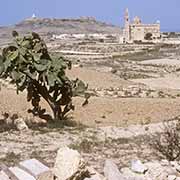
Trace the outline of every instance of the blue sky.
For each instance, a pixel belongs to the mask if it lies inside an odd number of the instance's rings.
[[[28,17],[32,16],[33,13],[40,17],[47,17],[64,18],[86,16],[91,16],[95,17],[100,20],[113,24],[121,26],[123,25],[123,17],[125,8],[128,7],[130,12],[131,18],[136,15],[140,16],[145,23],[149,23],[154,22],[157,20],[161,20],[161,26],[162,30],[167,30],[171,31],[180,30],[180,0],[1,0],[0,13],[0,26],[14,24]]]

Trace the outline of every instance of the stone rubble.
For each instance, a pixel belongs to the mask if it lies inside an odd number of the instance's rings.
[[[94,95],[100,97],[105,97],[122,98],[174,98],[179,97],[179,94],[172,95],[168,93],[162,91],[149,88],[145,86],[135,85],[131,85],[127,87],[122,87],[98,88],[89,88],[89,92],[90,92]],[[10,81],[10,80],[3,81],[5,80],[0,80],[0,86],[5,87],[8,89],[11,89],[16,90],[16,89],[15,85],[11,84]]]
[[[123,176],[118,169],[117,165],[111,160],[107,159],[105,162],[104,172],[105,178],[106,176],[108,180],[118,180],[123,179]]]
[[[24,120],[22,119],[24,118],[19,118],[14,120],[14,124],[17,130],[20,131],[27,131],[29,129]]]
[[[1,114],[0,117],[1,128],[4,129],[2,128],[7,129],[15,129],[19,131],[28,131],[29,129],[29,128],[24,119],[20,117],[18,117],[18,114],[14,114],[12,115],[8,113],[3,113],[5,114]]]
[[[73,150],[66,147],[65,148],[61,148],[58,152],[58,153],[55,165],[55,175],[58,177],[57,180],[113,180],[179,180],[180,178],[180,174],[178,170],[180,166],[179,162],[173,161],[174,162],[169,162],[166,160],[159,161],[155,161],[143,163],[139,160],[132,160],[131,165],[130,167],[125,167],[121,168],[117,166],[113,160],[109,159],[105,160],[104,170],[104,174],[100,175],[98,172],[91,168],[87,167],[84,161],[78,152]],[[84,164],[82,169],[82,167],[80,164]],[[89,177],[85,177],[88,173]]]
[[[114,161],[110,159],[105,159],[104,170],[103,174],[98,173],[96,170],[91,167],[89,167],[85,161],[78,152],[78,151],[71,149],[67,147],[61,147],[58,151],[54,167],[50,169],[37,160],[36,159],[32,159],[20,162],[18,166],[8,168],[8,167],[4,168],[0,167],[0,175],[1,179],[5,178],[8,180],[9,176],[13,180],[24,180],[23,177],[28,177],[28,179],[37,180],[180,180],[180,175],[179,171],[180,167],[180,162],[174,161],[169,162],[166,160],[146,162],[144,163],[139,160],[132,160],[129,167],[118,167]]]
[[[143,174],[148,170],[146,166],[139,160],[132,160],[131,163],[131,169],[133,172]]]
[[[75,150],[69,149],[68,147],[64,147],[64,148],[59,149],[57,155],[54,168],[54,173],[57,178],[57,180],[81,180],[83,176],[84,178],[89,177],[89,172],[86,166],[86,165],[85,161],[81,158],[80,154]]]
[[[0,167],[0,179],[3,180],[54,180],[54,174],[53,174],[51,169],[36,159],[28,159],[30,160],[23,161],[19,163],[19,165],[12,167],[8,167],[4,165],[1,164]]]

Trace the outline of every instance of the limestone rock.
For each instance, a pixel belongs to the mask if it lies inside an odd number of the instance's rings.
[[[141,91],[143,92],[139,93],[139,97],[144,98],[148,97],[147,96],[147,93],[145,91]]]
[[[111,160],[107,159],[105,162],[104,173],[105,177],[109,180],[124,180],[124,178],[122,174],[120,172],[116,164]]]
[[[178,162],[176,161],[170,161],[170,165],[173,167],[177,167],[178,166]]]
[[[97,172],[94,168],[90,167],[88,167],[89,175],[90,173],[90,178],[86,178],[83,180],[106,180],[106,178]]]
[[[165,160],[161,160],[161,165],[164,166],[169,166],[169,161],[164,159]]]
[[[20,168],[24,170],[30,174],[38,180],[53,180],[54,178],[54,176],[50,169],[39,161],[35,159],[29,159],[31,160],[27,160],[19,163]]]
[[[176,176],[174,175],[169,175],[167,180],[176,180]]]
[[[18,179],[15,175],[10,169],[10,167],[9,169],[6,165],[2,164],[0,166],[1,171],[0,172],[0,179],[5,180],[18,180]]]
[[[79,180],[83,179],[87,177],[90,177],[88,169],[87,169],[85,161],[82,159],[80,154],[75,150],[69,149],[68,147],[64,147],[64,148],[59,149],[57,155],[54,168],[54,173],[57,178],[57,180]]]
[[[149,169],[139,160],[132,160],[131,163],[131,170],[134,172],[143,174]]]
[[[162,166],[160,162],[156,162],[156,161],[154,162],[149,162],[145,164],[146,166],[147,168],[148,166],[148,172],[147,170],[146,176],[153,178],[151,179],[154,180],[167,180],[168,175],[176,174],[176,170],[175,170],[169,166]]]
[[[18,180],[26,180],[24,179],[29,180],[37,180],[35,178],[23,170],[17,167],[10,167],[9,169],[15,176]]]
[[[38,117],[29,115],[27,118],[27,122],[26,120],[28,126],[31,127],[35,126],[35,127],[39,126],[38,127],[42,126],[46,126],[47,125],[47,121]]]
[[[10,180],[6,173],[3,171],[1,171],[0,174],[0,180]]]
[[[22,131],[27,131],[29,129],[25,122],[22,118],[19,118],[14,120],[14,125],[16,126],[17,130]]]
[[[143,174],[139,174],[132,171],[128,168],[122,168],[121,171],[123,175],[125,178],[125,180],[126,180],[155,180],[150,178],[150,179],[148,178],[150,177],[145,177],[145,175]]]
[[[179,165],[175,167],[178,173],[180,173],[180,165]]]

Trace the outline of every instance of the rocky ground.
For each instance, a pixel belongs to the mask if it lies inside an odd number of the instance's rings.
[[[10,165],[14,164],[20,161],[34,157],[46,162],[49,166],[53,166],[54,160],[56,156],[57,149],[65,145],[78,150],[89,164],[101,173],[103,171],[104,161],[107,157],[113,159],[119,167],[129,166],[132,159],[140,159],[144,162],[161,159],[153,149],[149,145],[151,130],[146,133],[146,129],[153,123],[161,122],[165,120],[170,120],[179,115],[180,103],[178,94],[179,90],[174,88],[170,89],[156,89],[141,83],[140,84],[131,80],[125,80],[110,72],[102,72],[93,68],[81,67],[74,67],[72,72],[68,72],[71,77],[77,76],[89,83],[89,88],[95,95],[91,97],[89,104],[85,107],[81,106],[83,99],[79,98],[75,98],[76,110],[69,114],[69,120],[64,124],[68,126],[64,128],[59,124],[49,124],[48,127],[34,128],[26,132],[19,132],[13,130],[2,132],[0,140],[1,142],[0,158],[1,162]],[[0,106],[1,113],[7,112],[12,113],[16,113],[25,119],[30,119],[33,117],[26,110],[31,107],[26,101],[26,93],[17,95],[13,86],[6,82],[2,82]],[[153,129],[158,129],[156,124]],[[131,132],[130,135],[124,132]],[[46,107],[45,103],[41,104]],[[121,95],[117,95],[121,92]],[[136,126],[131,126],[133,124]]]
[[[70,127],[58,127],[52,124],[47,127],[41,128],[35,128],[22,133],[15,131],[10,131],[2,132],[0,140],[1,142],[1,154],[0,159],[1,163],[5,163],[7,165],[13,165],[19,161],[22,160],[33,158],[33,157],[45,162],[51,167],[53,166],[57,151],[61,147],[68,146],[79,151],[90,165],[96,169],[100,172],[102,172],[102,168],[104,163],[104,159],[109,158],[114,159],[117,164],[123,167],[128,165],[131,159],[139,158],[144,161],[149,161],[152,157],[155,159],[159,159],[155,152],[150,148],[148,141],[151,138],[147,137],[152,133],[160,130],[160,124],[155,124],[143,126],[141,125],[135,126],[131,126],[127,129],[114,127],[113,126],[96,128],[87,128],[82,126]]]
[[[175,120],[179,118],[180,104],[180,86],[179,73],[180,65],[179,46],[158,44],[138,45],[120,45],[116,43],[108,43],[96,42],[95,45],[83,41],[77,42],[62,42],[58,40],[56,43],[48,41],[48,45],[53,53],[62,54],[73,61],[73,69],[67,72],[70,78],[74,78],[78,77],[89,84],[89,90],[92,95],[87,106],[82,107],[83,98],[74,98],[74,104],[77,106],[74,112],[69,113],[68,118],[65,122],[53,124],[46,124],[46,127],[41,127],[33,126],[29,130],[21,132],[14,129],[5,129],[1,128],[0,141],[0,162],[9,165],[15,164],[20,161],[34,157],[46,162],[49,166],[53,166],[57,151],[61,147],[66,145],[74,149],[78,150],[89,164],[101,173],[103,169],[105,159],[113,159],[119,168],[129,166],[132,159],[139,159],[143,162],[164,159],[150,147],[149,142],[153,141],[150,135],[157,131],[161,131],[159,124],[166,120]],[[11,114],[16,113],[26,121],[32,120],[37,122],[41,119],[31,116],[27,111],[31,106],[26,101],[26,93],[21,93],[17,96],[14,86],[7,81],[1,81],[0,102],[0,114],[7,113]],[[42,106],[48,108],[46,103],[42,101]]]

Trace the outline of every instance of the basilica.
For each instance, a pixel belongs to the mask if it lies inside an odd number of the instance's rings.
[[[140,42],[157,40],[160,39],[160,23],[158,20],[156,23],[152,24],[144,24],[142,23],[140,18],[136,16],[132,22],[130,22],[129,13],[128,9],[126,9],[124,19],[125,19],[125,23],[123,31],[123,36],[121,40],[124,43],[132,43],[138,41]]]

